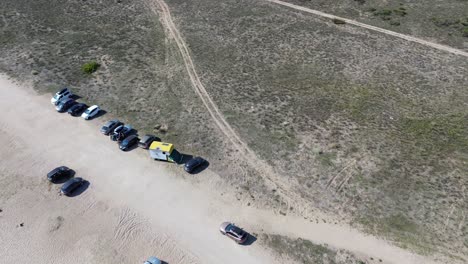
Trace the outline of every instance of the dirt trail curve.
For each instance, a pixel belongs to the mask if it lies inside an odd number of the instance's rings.
[[[266,263],[270,264],[283,263],[264,248],[260,241],[245,247],[233,245],[232,241],[220,235],[217,229],[219,223],[228,219],[237,223],[252,233],[265,233],[299,237],[336,248],[348,250],[375,260],[382,259],[382,263],[391,264],[435,263],[433,261],[392,245],[386,241],[359,232],[346,226],[314,222],[292,215],[279,215],[269,211],[243,205],[227,193],[221,196],[214,186],[203,182],[199,184],[184,178],[185,174],[180,168],[152,161],[145,150],[136,149],[129,153],[120,151],[115,144],[99,133],[100,118],[86,122],[81,118],[73,118],[66,114],[57,114],[47,96],[39,96],[8,81],[0,75],[0,111],[5,114],[0,117],[0,143],[3,147],[0,158],[0,174],[4,170],[2,185],[0,196],[18,196],[17,192],[28,195],[27,199],[12,200],[7,204],[2,204],[4,211],[0,225],[0,241],[0,254],[6,261],[0,263],[22,263],[26,259],[39,259],[38,263],[65,263],[60,259],[76,259],[69,256],[84,258],[75,263],[108,263],[113,259],[115,248],[122,248],[120,255],[133,261],[116,261],[120,263],[131,263],[151,252],[166,256],[168,263],[189,264],[197,263],[232,264],[241,262],[247,264]],[[44,177],[48,170],[57,164],[69,166],[91,183],[84,193],[69,199],[52,195]],[[58,213],[65,218],[62,236],[50,236],[32,223],[49,228],[50,216]],[[93,242],[110,243],[103,252],[92,253]],[[213,179],[215,174],[208,169],[196,178]],[[20,218],[27,224],[21,233],[14,225]],[[53,250],[51,240],[57,245],[67,242],[62,250]],[[101,261],[92,258],[94,253],[104,257]],[[82,224],[92,216],[92,225]],[[43,220],[35,221],[40,212]],[[55,256],[58,261],[46,261]],[[52,190],[58,190],[59,186],[55,185]],[[44,251],[44,245],[51,249]],[[117,214],[111,209],[119,209]],[[76,219],[73,225],[70,218]],[[23,107],[16,107],[20,102]],[[17,210],[20,205],[24,210]]]
[[[296,5],[278,0],[266,0],[266,1],[285,6],[290,8],[309,13],[323,17],[331,19],[338,19],[344,21],[348,24],[364,28],[392,36],[420,44],[443,51],[466,57],[468,57],[468,52],[463,51],[458,49],[443,45],[431,42],[411,36],[399,33],[389,30],[373,26],[366,24],[353,20],[329,14],[316,10]]]
[[[273,177],[276,175],[272,168],[265,162],[259,159],[253,151],[241,139],[225,119],[223,114],[220,111],[201,82],[197,73],[188,48],[181,35],[174,23],[168,5],[162,0],[151,0],[148,2],[152,11],[160,17],[163,24],[168,31],[169,35],[176,43],[181,53],[185,66],[193,87],[195,91],[200,98],[217,126],[222,132],[232,143],[236,149],[243,153],[242,157],[255,168],[266,181],[266,183],[272,186],[287,198],[292,200],[299,199],[299,197],[291,197],[291,195],[285,195],[286,186],[279,177]]]

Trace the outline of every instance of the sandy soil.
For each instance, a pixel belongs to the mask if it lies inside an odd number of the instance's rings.
[[[93,263],[141,263],[148,255],[155,255],[170,263],[240,263],[281,263],[258,240],[247,246],[239,246],[219,234],[217,227],[222,221],[231,220],[253,233],[268,233],[302,237],[311,241],[349,250],[368,259],[382,259],[384,263],[432,263],[427,259],[405,251],[386,242],[360,233],[347,227],[325,223],[316,223],[292,216],[283,216],[239,204],[227,193],[221,196],[222,188],[217,188],[217,175],[208,170],[193,177],[185,175],[176,165],[152,161],[144,150],[137,149],[129,153],[119,151],[117,145],[98,132],[99,125],[106,120],[105,116],[88,122],[65,114],[57,114],[49,101],[49,96],[38,96],[31,89],[17,86],[4,77],[0,77],[0,144],[2,148],[0,163],[0,253],[3,263],[28,262],[33,259],[37,263]],[[59,185],[49,184],[44,177],[48,171],[59,165],[65,165],[74,169],[77,176],[85,178],[91,183],[88,188],[75,197],[58,196]]]

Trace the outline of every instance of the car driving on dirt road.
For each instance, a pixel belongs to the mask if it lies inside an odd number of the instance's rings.
[[[232,223],[228,222],[223,222],[220,227],[220,231],[222,234],[227,236],[239,244],[243,244],[247,240],[248,236],[248,233],[236,226]]]

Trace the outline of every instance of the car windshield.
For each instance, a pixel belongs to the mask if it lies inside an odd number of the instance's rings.
[[[89,114],[92,110],[89,109],[89,108],[84,112],[87,114]]]

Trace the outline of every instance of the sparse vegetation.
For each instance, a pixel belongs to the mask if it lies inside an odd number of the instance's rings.
[[[91,61],[86,63],[81,67],[82,71],[87,74],[91,74],[95,72],[100,66],[100,64],[95,61]]]
[[[357,34],[304,15],[257,2],[226,0],[222,8],[216,0],[192,1],[166,0],[187,44],[202,82],[230,124],[256,154],[271,165],[276,173],[301,197],[293,202],[304,203],[293,208],[311,208],[346,216],[351,222],[358,220],[368,231],[398,241],[410,237],[404,244],[408,247],[442,248],[443,253],[451,251],[467,253],[468,230],[458,228],[468,208],[461,200],[461,188],[468,184],[463,172],[467,170],[466,89],[468,64],[464,59],[412,43],[381,36],[364,30]],[[164,140],[174,143],[182,151],[203,156],[210,160],[210,168],[225,180],[249,185],[248,192],[255,195],[255,203],[273,207],[281,203],[282,196],[265,188],[259,173],[243,163],[235,149],[211,123],[210,117],[192,89],[177,49],[173,43],[165,38],[163,28],[142,3],[123,1],[117,9],[114,1],[106,0],[92,4],[88,1],[45,1],[7,0],[0,3],[9,27],[0,31],[0,70],[18,79],[34,78],[34,84],[40,92],[55,92],[61,84],[71,85],[74,92],[105,107],[113,115],[139,128],[142,133],[151,132],[161,134],[154,124],[168,124]],[[382,15],[357,17],[361,21],[383,27],[404,20],[396,30],[406,33],[413,31],[456,47],[463,47],[459,39],[461,27],[453,28],[454,36],[445,38],[446,27],[430,23],[418,24],[422,14],[432,14],[448,18],[428,4],[414,3],[406,15],[402,16],[381,2],[374,3],[376,13],[385,10]],[[88,78],[80,71],[81,63],[90,57],[106,59],[106,71],[99,71],[99,78]],[[310,6],[344,17],[356,18],[346,9],[340,9],[344,1],[320,1]],[[80,13],[100,12],[96,22],[84,19]],[[367,10],[369,3],[353,4]],[[453,205],[455,211],[447,222],[447,217]],[[465,19],[457,24],[467,28]],[[450,13],[458,14],[459,10],[449,8]],[[376,18],[389,17],[388,23]],[[56,16],[66,10],[68,16]],[[123,103],[119,98],[132,99]],[[447,6],[457,4],[448,0]],[[109,25],[103,31],[102,24]]]
[[[323,245],[315,244],[311,241],[299,238],[297,239],[292,239],[285,236],[265,234],[261,234],[260,239],[273,249],[282,257],[286,259],[291,259],[300,263],[309,264],[307,263],[322,264],[358,264],[365,263],[349,252],[342,250],[335,250]]]

